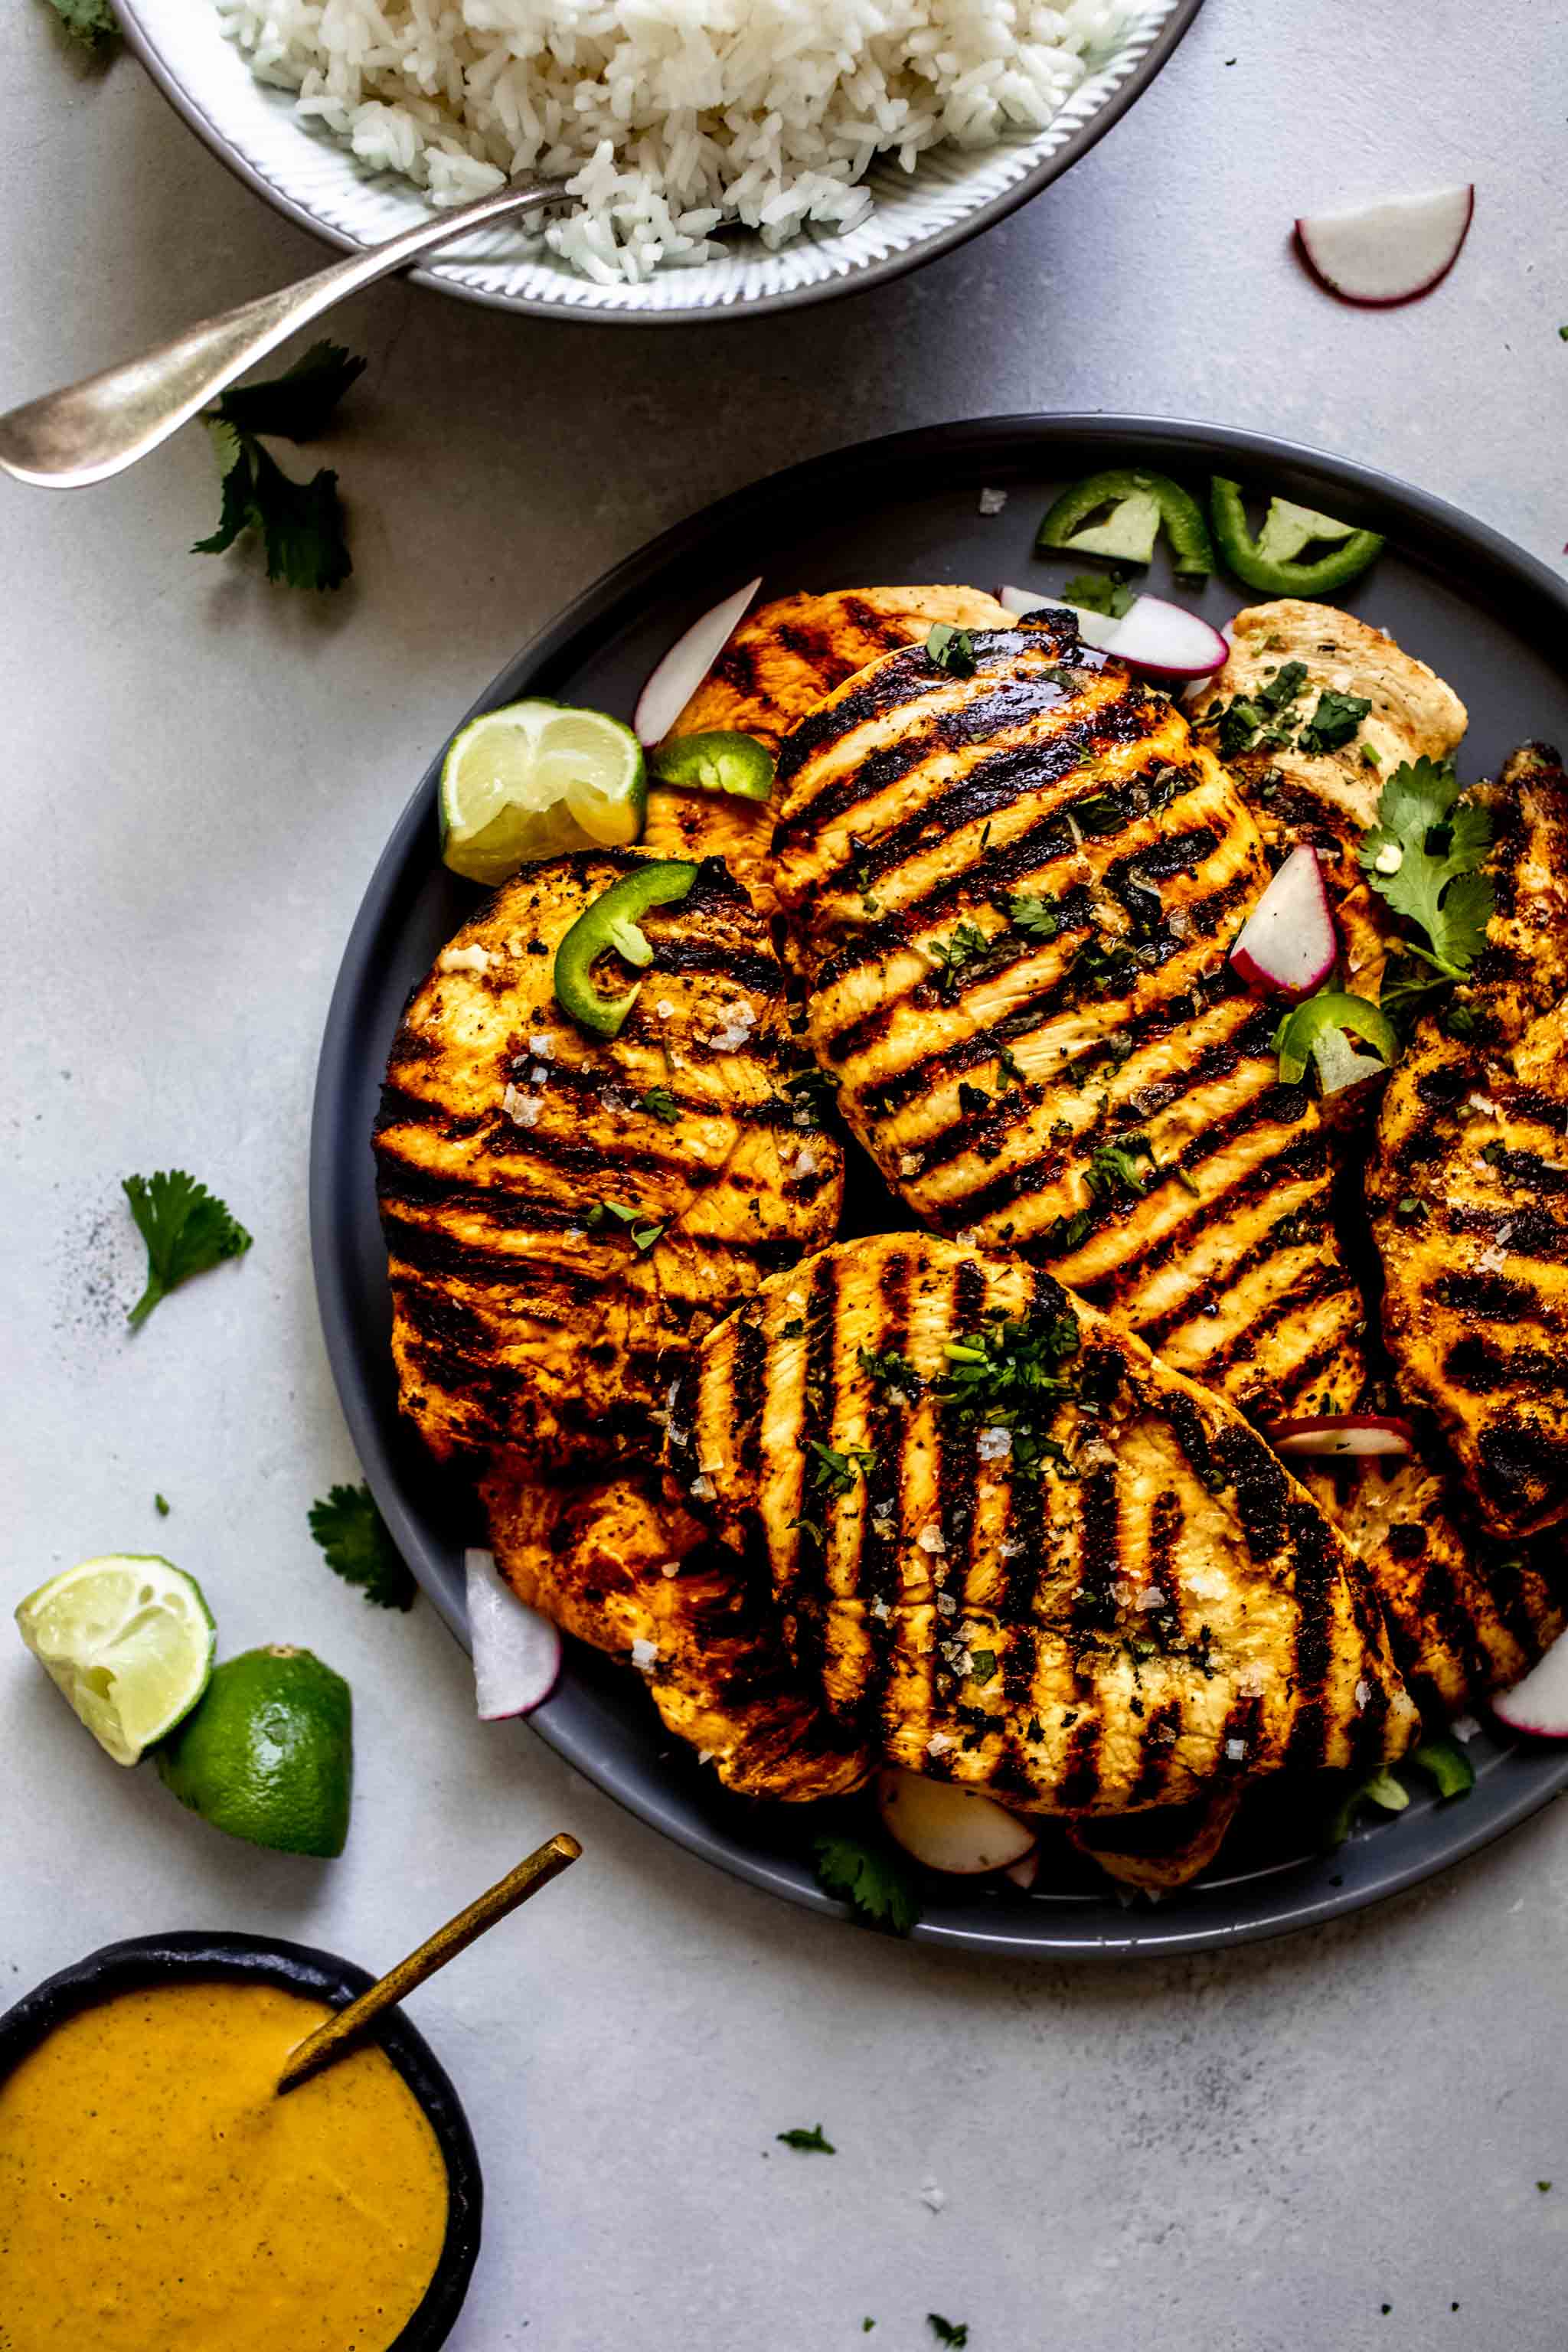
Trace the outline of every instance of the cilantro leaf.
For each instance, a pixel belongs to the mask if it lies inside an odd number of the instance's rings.
[[[900,1395],[906,1402],[911,1402],[920,1397],[923,1385],[921,1374],[908,1357],[897,1349],[873,1351],[862,1347],[858,1349],[858,1365],[874,1385]]]
[[[850,1836],[822,1835],[813,1842],[817,1879],[826,1892],[849,1903],[864,1923],[901,1937],[909,1934],[919,1916],[915,1886],[901,1860],[889,1846],[871,1845]]]
[[[310,1533],[322,1550],[328,1566],[346,1582],[363,1588],[366,1601],[377,1606],[408,1612],[418,1594],[416,1580],[395,1547],[366,1484],[357,1486],[333,1485],[326,1498],[314,1501],[308,1515]]]
[[[1297,749],[1306,754],[1327,753],[1344,746],[1354,738],[1372,706],[1371,699],[1323,688],[1310,719],[1298,731]]]
[[[654,1086],[646,1090],[640,1098],[640,1108],[648,1115],[668,1125],[679,1124],[681,1115],[679,1104],[671,1091],[667,1087]]]
[[[161,1300],[187,1279],[249,1249],[253,1240],[223,1203],[184,1171],[155,1173],[150,1180],[137,1174],[121,1181],[132,1217],[147,1248],[148,1270],[145,1290],[127,1314],[132,1328],[139,1328]]]
[[[837,2154],[836,2147],[825,2138],[822,2125],[812,2127],[792,2127],[774,2136],[777,2141],[795,2149]]]
[[[924,650],[932,664],[956,677],[966,677],[973,675],[976,667],[976,658],[972,636],[969,632],[947,624],[938,623],[931,627],[925,641]]]
[[[964,2347],[968,2343],[968,2327],[966,2323],[952,2324],[942,2315],[932,2312],[927,2314],[928,2323],[938,2342],[949,2347]]]
[[[1128,1136],[1121,1143],[1108,1143],[1098,1148],[1092,1155],[1084,1178],[1093,1197],[1102,1200],[1114,1197],[1118,1183],[1135,1198],[1142,1198],[1148,1192],[1157,1162],[1149,1137],[1136,1133]],[[1136,1164],[1140,1158],[1147,1161],[1151,1173],[1145,1175]]]
[[[1082,609],[1097,612],[1113,618],[1122,618],[1130,610],[1134,600],[1133,591],[1118,578],[1100,573],[1074,575],[1065,583],[1061,593],[1067,602]]]
[[[1059,912],[1055,903],[1033,895],[1009,894],[1005,900],[1005,908],[1010,926],[1028,938],[1040,941],[1046,941],[1056,936],[1061,927]]]
[[[280,378],[226,390],[216,405],[218,416],[241,435],[279,436],[302,443],[319,436],[349,388],[364,371],[368,362],[325,340],[313,345]]]
[[[365,362],[325,341],[313,347],[283,378],[226,393],[205,416],[222,480],[220,519],[213,534],[194,543],[193,552],[224,553],[247,529],[260,532],[268,581],[317,591],[338,588],[352,572],[335,472],[326,467],[303,483],[284,473],[256,436],[263,431],[302,442],[318,435]]]
[[[860,1447],[834,1448],[816,1440],[808,1440],[806,1450],[816,1458],[809,1465],[809,1475],[816,1486],[836,1496],[844,1496],[853,1491],[858,1475],[864,1480],[877,1462],[875,1449]]]
[[[952,1003],[974,974],[970,968],[987,960],[1001,942],[987,936],[977,925],[965,919],[959,921],[949,938],[929,941],[922,950],[937,968],[937,992],[944,1003]]]
[[[101,55],[120,37],[121,28],[112,8],[106,0],[49,0],[72,39],[90,51]]]
[[[1398,767],[1382,787],[1377,823],[1364,836],[1358,856],[1370,883],[1394,910],[1425,931],[1433,966],[1450,980],[1461,977],[1482,949],[1495,901],[1489,881],[1479,871],[1491,840],[1490,820],[1484,809],[1458,805],[1459,788],[1451,764],[1422,759]]]

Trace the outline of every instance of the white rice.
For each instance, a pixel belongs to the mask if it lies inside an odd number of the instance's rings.
[[[920,152],[943,140],[971,148],[1043,129],[1136,11],[1132,0],[216,0],[259,79],[298,91],[298,111],[345,138],[367,166],[405,173],[440,205],[459,205],[524,171],[566,176],[580,206],[542,231],[552,250],[599,283],[643,280],[659,265],[699,263],[721,250],[710,235],[723,222],[741,222],[777,247],[810,221],[832,230],[853,226],[871,205],[861,180],[878,154],[912,172]]]

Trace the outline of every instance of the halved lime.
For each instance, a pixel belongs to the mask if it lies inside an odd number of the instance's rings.
[[[278,1850],[326,1857],[342,1853],[348,1831],[352,1786],[352,1699],[348,1683],[308,1651],[277,1644],[244,1653],[216,1667],[205,1698],[156,1758],[160,1776],[180,1801],[220,1831]]]
[[[104,1750],[120,1764],[131,1765],[184,1718],[207,1688],[216,1648],[215,1623],[196,1580],[158,1556],[119,1556],[92,1559],[49,1580],[20,1603],[15,1614],[23,1639]]]
[[[528,862],[584,848],[628,845],[640,836],[646,814],[647,787],[643,749],[630,728],[603,713],[534,698],[481,715],[458,732],[447,751],[442,772],[440,793],[442,857],[450,869],[491,887],[509,878]]]

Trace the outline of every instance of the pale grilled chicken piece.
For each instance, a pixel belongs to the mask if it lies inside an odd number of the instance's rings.
[[[1271,848],[1308,845],[1320,851],[1336,900],[1362,882],[1355,856],[1363,832],[1374,823],[1383,782],[1404,761],[1445,760],[1456,750],[1468,722],[1465,706],[1428,667],[1403,651],[1387,634],[1332,606],[1287,598],[1243,610],[1235,617],[1231,657],[1191,705],[1194,726],[1218,749]],[[1314,717],[1323,690],[1367,700],[1372,706],[1346,743],[1326,751],[1300,749],[1295,740]],[[1236,751],[1219,732],[1220,715],[1236,702],[1249,703],[1291,740]],[[1267,699],[1280,691],[1281,672],[1297,664],[1306,672],[1299,692],[1276,713]]]
[[[1233,1407],[1176,1374],[1042,1273],[921,1234],[842,1244],[767,1283],[686,1360],[671,1416],[673,1474],[730,1541],[762,1540],[802,1676],[845,1730],[910,1769],[1070,1816],[1121,1813],[1207,1798],[1260,1772],[1373,1768],[1402,1753],[1416,1723],[1356,1563],[1331,1526]],[[945,1396],[957,1344],[988,1359],[1020,1344],[1070,1392],[1026,1396],[988,1374],[969,1409]],[[999,1334],[997,1316],[1025,1328]]]
[[[640,1666],[665,1725],[712,1764],[721,1782],[740,1794],[800,1802],[848,1792],[867,1779],[871,1761],[812,1704],[784,1645],[764,1563],[746,1563],[663,1494],[658,1472],[647,1471],[573,1486],[542,1482],[510,1458],[496,1465],[482,1486],[498,1568],[521,1598],[579,1639]]]
[[[668,740],[710,730],[739,731],[755,737],[774,753],[788,730],[844,680],[889,649],[923,639],[937,622],[969,627],[1007,625],[1007,611],[993,597],[974,589],[951,585],[918,585],[804,593],[772,601],[747,615],[674,725]],[[679,791],[656,783],[650,787],[643,846],[655,855],[681,857],[721,855],[740,879],[766,895],[766,862],[773,821],[770,807],[731,795]]]
[[[1476,1034],[1456,1040],[1436,1017],[1424,1020],[1385,1090],[1365,1192],[1384,1269],[1384,1332],[1403,1388],[1436,1413],[1483,1528],[1500,1538],[1515,1538],[1568,1518],[1568,1004],[1557,1001],[1568,962],[1568,877],[1561,862],[1568,834],[1568,783],[1552,756],[1531,745],[1507,763],[1499,787],[1482,789],[1498,829],[1488,864],[1497,901],[1486,945],[1458,998]]]
[[[1334,1152],[1310,1088],[1279,1085],[1273,1041],[1279,1009],[1247,997],[1226,961],[1232,940],[1268,877],[1258,832],[1226,776],[1169,699],[1079,643],[1065,614],[974,638],[976,674],[948,675],[917,648],[886,656],[834,694],[785,740],[775,877],[810,977],[810,1038],[853,1130],[917,1215],[931,1226],[1043,1262],[1182,1370],[1217,1388],[1258,1421],[1348,1407],[1364,1381],[1363,1302],[1342,1258],[1333,1217]]]
[[[1392,1651],[1422,1712],[1445,1717],[1473,1707],[1521,1678],[1563,1630],[1568,1601],[1568,1557],[1555,1536],[1510,1546],[1479,1536],[1465,1521],[1463,1500],[1434,1452],[1397,1461],[1363,1463],[1349,1470],[1316,1470],[1302,1481],[1330,1513],[1362,1562],[1382,1607]]]
[[[1153,1895],[1177,1890],[1190,1884],[1217,1856],[1244,1794],[1240,1788],[1225,1790],[1205,1801],[1117,1818],[1072,1823],[1067,1832],[1070,1843],[1118,1883]]]
[[[394,1303],[393,1345],[404,1408],[438,1456],[510,1447],[556,1474],[656,1452],[660,1358],[678,1354],[772,1269],[822,1244],[835,1229],[842,1188],[841,1150],[831,1137],[796,1125],[800,1112],[782,1088],[787,1047],[783,973],[760,918],[718,861],[704,866],[688,898],[644,919],[656,956],[630,1018],[612,1042],[583,1034],[553,1000],[555,946],[585,906],[641,862],[634,852],[584,853],[527,867],[456,936],[414,998],[392,1050],[374,1150]]]

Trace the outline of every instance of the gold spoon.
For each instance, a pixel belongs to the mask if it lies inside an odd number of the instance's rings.
[[[353,2000],[308,2036],[289,2055],[277,2085],[280,2094],[289,2091],[339,2056],[386,2010],[393,2007],[493,1925],[511,1912],[578,1859],[583,1850],[575,1838],[565,1832],[555,1834]]]
[[[442,211],[291,286],[207,320],[132,360],[0,415],[0,468],[29,484],[58,488],[82,487],[108,478],[148,454],[288,337],[359,289],[467,232],[521,213],[570,202],[561,180],[514,181],[461,208]]]

